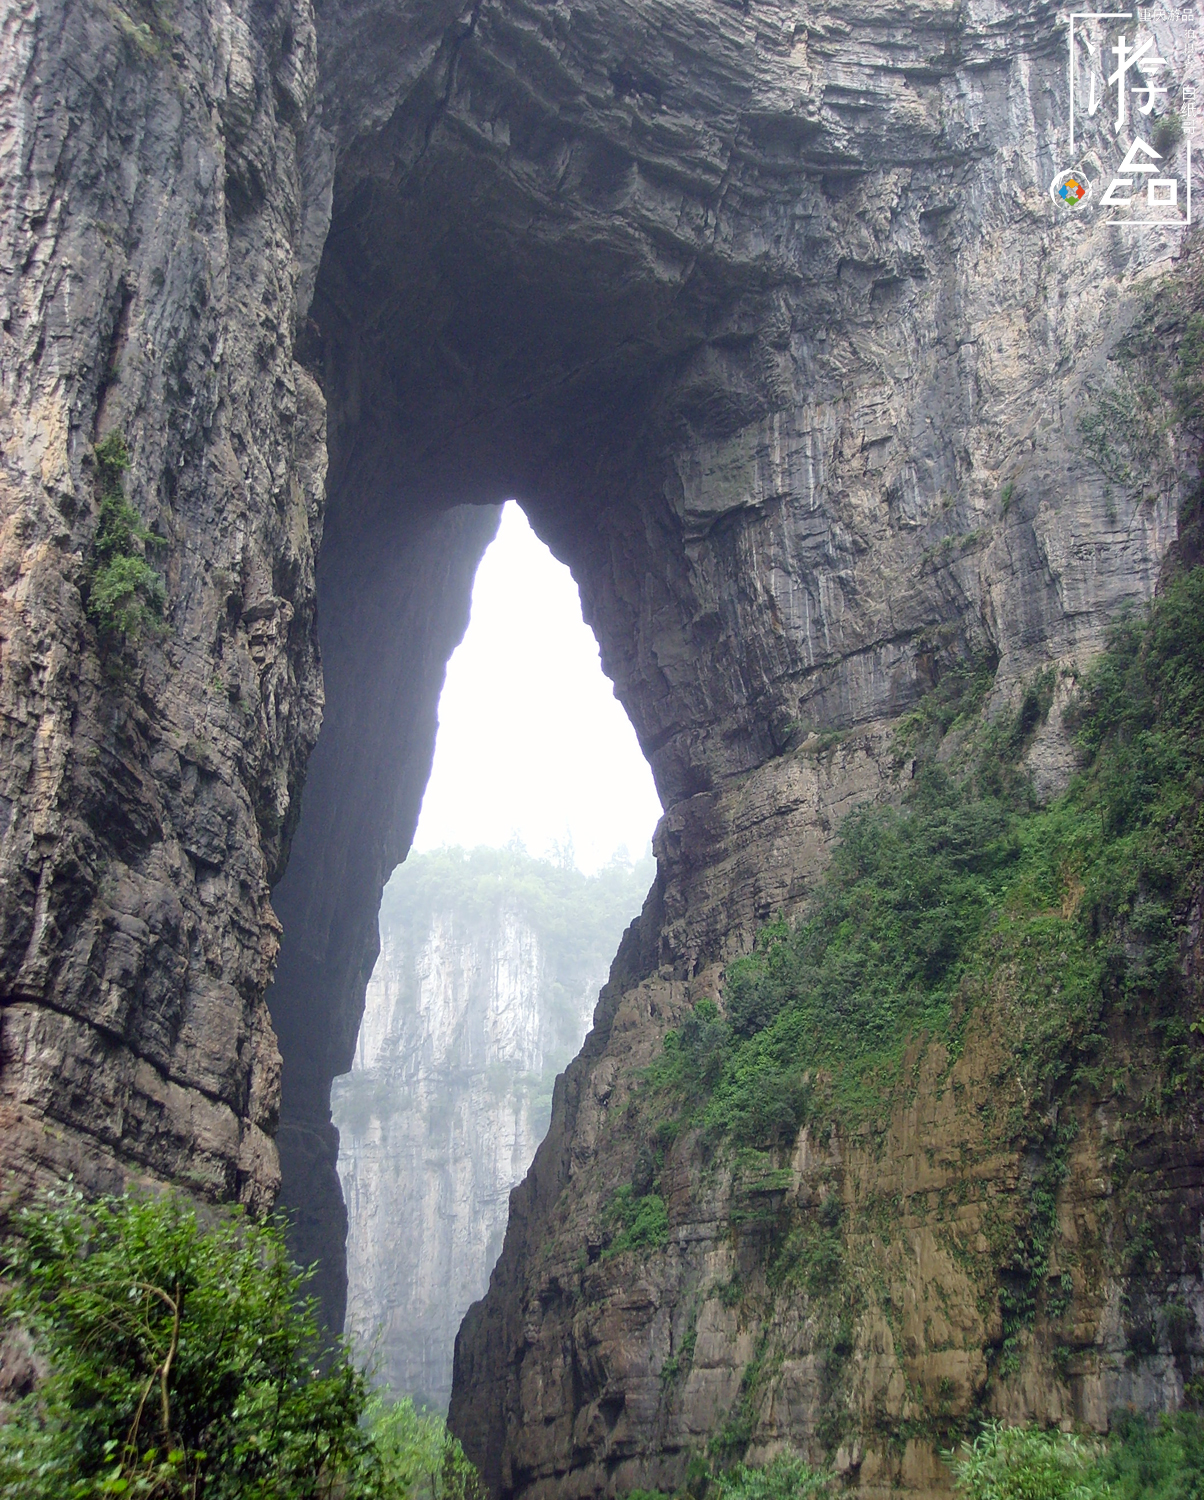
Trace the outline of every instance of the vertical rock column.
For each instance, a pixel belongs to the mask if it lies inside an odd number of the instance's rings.
[[[467,626],[472,577],[499,520],[493,507],[468,507],[399,515],[386,498],[355,513],[334,506],[319,584],[325,622],[323,645],[327,697],[323,733],[310,765],[303,815],[288,872],[273,895],[286,934],[269,1002],[285,1064],[279,1143],[283,1173],[282,1206],[291,1219],[291,1251],[300,1264],[320,1263],[314,1287],[330,1329],[343,1327],[346,1218],[335,1168],[339,1140],[330,1118],[330,1080],[350,1068],[365,990],[377,953],[376,915],[385,881],[411,842],[434,747],[437,702],[448,657]]]

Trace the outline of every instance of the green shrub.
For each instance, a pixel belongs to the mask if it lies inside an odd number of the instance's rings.
[[[1006,1428],[996,1422],[987,1426],[964,1456],[953,1461],[958,1490],[970,1500],[1201,1500],[1204,1495],[1204,1421],[1192,1413],[1166,1414],[1153,1423],[1135,1416],[1122,1420],[1106,1445],[1071,1435],[1025,1427]]]
[[[629,1250],[659,1248],[668,1243],[669,1229],[667,1210],[662,1198],[654,1192],[637,1198],[629,1186],[624,1186],[616,1192],[608,1206],[606,1218],[610,1226],[617,1231],[604,1253],[604,1260]]]
[[[130,465],[127,447],[121,432],[110,432],[95,448],[95,458],[99,489],[99,518],[86,580],[86,611],[105,643],[136,641],[143,635],[161,630],[165,593],[162,577],[145,561],[144,548],[154,539],[124,494],[124,475]]]
[[[484,1500],[477,1471],[465,1456],[459,1441],[448,1432],[443,1419],[433,1413],[419,1413],[408,1397],[393,1404],[376,1405],[369,1414],[368,1429],[385,1482],[384,1493],[408,1500]]]
[[[1204,1419],[1193,1413],[1179,1413],[1172,1416],[1163,1416],[1153,1423],[1137,1418],[1123,1421],[1099,1464],[1100,1475],[1106,1483],[1109,1500],[1204,1500]]]
[[[180,1197],[103,1199],[91,1205],[68,1189],[20,1212],[7,1253],[5,1314],[24,1328],[50,1369],[37,1391],[13,1406],[0,1430],[0,1495],[18,1500],[98,1500],[104,1496],[153,1497],[157,1500],[401,1500],[467,1500],[476,1482],[458,1446],[405,1406],[379,1410],[369,1427],[367,1381],[341,1348],[328,1349],[318,1329],[314,1301],[302,1297],[306,1275],[289,1262],[279,1225],[250,1223],[238,1210],[222,1210],[211,1228],[203,1227],[192,1204]]]
[[[1075,1436],[1028,1427],[1007,1428],[998,1423],[991,1423],[979,1434],[966,1455],[954,1462],[958,1490],[970,1500],[1102,1500],[1109,1493],[1099,1471],[1099,1449]]]
[[[721,1477],[716,1486],[718,1500],[808,1500],[812,1497],[830,1494],[834,1477],[828,1472],[814,1469],[802,1459],[789,1454],[781,1454],[764,1467],[738,1465],[729,1473]]]

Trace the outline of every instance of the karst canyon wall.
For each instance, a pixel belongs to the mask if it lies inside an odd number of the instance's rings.
[[[1173,1403],[1199,1351],[1158,1324],[1138,1348],[1122,1313],[1145,1293],[1113,1275],[1078,1287],[1070,1362],[1034,1343],[1009,1379],[987,1379],[999,1308],[970,1290],[984,1202],[1010,1201],[1032,1164],[990,1143],[964,1102],[998,1089],[989,1028],[945,1091],[930,1059],[878,1148],[802,1135],[778,1170],[800,1215],[828,1194],[893,1205],[890,1250],[865,1229],[858,1253],[890,1286],[846,1335],[858,1382],[837,1452],[804,1301],[769,1314],[720,1294],[742,1253],[728,1174],[703,1174],[683,1143],[662,1169],[672,1242],[625,1276],[590,1251],[598,1210],[639,1154],[620,1117],[634,1074],[769,916],[795,908],[814,881],[845,810],[899,790],[893,727],[958,662],[989,663],[998,711],[1045,665],[1085,661],[1120,608],[1153,595],[1196,476],[1196,442],[1166,393],[1197,288],[1190,235],[1115,229],[1097,212],[1062,217],[1046,189],[1066,161],[1066,32],[1051,5],[685,0],[422,0],[237,0],[16,0],[0,30],[0,782],[0,1152],[16,1190],[70,1172],[92,1188],[151,1180],[293,1213],[297,1257],[319,1262],[330,1323],[343,1320],[345,1227],[328,1088],[352,1063],[384,881],[409,845],[432,752],[437,692],[500,501],[519,496],[536,530],[572,569],[609,673],[652,765],[664,807],[654,891],[621,949],[584,1050],[556,1091],[549,1137],[513,1204],[501,1265],[461,1334],[451,1421],[498,1493],[565,1497],[676,1483],[762,1363],[748,1452],[785,1443],[833,1458],[861,1492],[944,1489],[927,1410],[1103,1423],[1118,1405]],[[91,593],[104,479],[94,446],[115,433],[130,454],[123,489],[152,535],[137,546],[165,582],[163,619],[135,640],[99,634]],[[1141,1149],[1165,1254],[1156,1298],[1198,1302],[1200,1163],[1191,1120],[1152,1128]],[[1155,438],[1136,467],[1084,452],[1082,419],[1123,374],[1110,354],[1146,320]],[[1082,1237],[1122,1235],[1100,1166],[1110,1118],[1105,1100],[1085,1114],[1059,1201]],[[1161,112],[1195,130],[1204,20],[1190,3],[1144,12],[1169,71]],[[1057,698],[1029,756],[1039,786],[1056,789],[1071,763]],[[956,1256],[932,1218],[957,1182],[969,1183]],[[1081,126],[1079,150],[1107,154],[1103,114]],[[1175,315],[1147,293],[1170,277]]]
[[[455,1334],[468,1307],[483,1294],[503,1243],[510,1190],[522,1180],[547,1129],[553,1080],[581,1046],[614,950],[651,877],[645,867],[614,865],[593,879],[512,850],[413,854],[386,888],[380,914],[381,951],[368,986],[352,1072],[336,1080],[333,1114],[340,1137],[338,1169],[348,1213],[346,1329],[383,1385],[447,1411]]]

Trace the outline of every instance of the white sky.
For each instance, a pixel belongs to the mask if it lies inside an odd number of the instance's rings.
[[[439,727],[431,778],[426,790],[414,845],[420,852],[446,844],[502,846],[516,833],[532,854],[543,855],[570,836],[579,868],[591,874],[624,845],[634,858],[643,852],[661,812],[652,777],[625,713],[602,671],[595,637],[582,620],[578,591],[570,573],[535,536],[518,505],[505,505],[498,535],[483,558],[474,583],[470,627],[451,659],[439,706]]]

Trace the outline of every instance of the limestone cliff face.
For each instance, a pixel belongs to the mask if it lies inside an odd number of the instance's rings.
[[[504,1237],[510,1190],[523,1178],[547,1127],[553,1079],[581,1046],[610,957],[651,873],[645,867],[615,868],[592,880],[510,852],[478,851],[476,855],[412,856],[384,892],[381,949],[368,989],[352,1072],[335,1083],[333,1120],[340,1133],[339,1173],[348,1215],[348,1330],[374,1361],[379,1377],[396,1392],[418,1395],[445,1409],[450,1395],[454,1338],[465,1311],[484,1291]],[[436,868],[448,867],[453,879],[435,891],[429,887]],[[559,892],[555,913],[545,898]]]
[[[7,10],[0,42],[0,1086],[2,1161],[22,1181],[71,1170],[94,1185],[145,1175],[261,1205],[281,1187],[302,1260],[321,1259],[328,1318],[343,1318],[342,1213],[328,1085],[351,1065],[385,879],[410,842],[433,743],[434,703],[498,501],[517,494],[540,535],[572,568],[610,673],[653,766],[664,807],[656,888],[513,1211],[501,1270],[462,1347],[472,1376],[458,1420],[498,1487],[595,1485],[630,1456],[650,1474],[666,1449],[658,1416],[615,1433],[653,1359],[590,1361],[611,1302],[586,1312],[542,1300],[535,1264],[557,1212],[578,1223],[626,1074],[763,920],[808,889],[842,809],[891,791],[890,727],[946,669],[970,657],[995,663],[998,702],[1039,664],[1086,658],[1117,609],[1152,594],[1196,460],[1175,423],[1114,423],[1098,452],[1084,454],[1079,418],[1141,407],[1114,352],[1156,280],[1182,273],[1182,233],[1119,231],[1096,212],[1061,218],[1046,189],[1068,152],[1065,30],[1051,8],[1022,1],[883,11],[865,0],[536,4],[521,0],[183,0],[175,6],[29,0]],[[84,604],[99,515],[92,444],[117,429],[129,444],[128,494],[157,538],[151,555],[166,584],[165,633],[106,653]],[[1173,77],[1164,105],[1188,123],[1204,65],[1200,6],[1144,11]],[[809,1422],[806,1393],[781,1419],[793,1435]],[[813,755],[831,729],[846,733],[837,755]],[[1102,114],[1079,149],[1104,150]],[[1056,775],[1056,730],[1040,753]],[[1029,1408],[1052,1411],[1038,1381]]]
[[[268,891],[283,869],[302,776],[321,718],[322,696],[314,616],[314,565],[325,497],[325,403],[316,381],[293,360],[294,250],[305,222],[299,144],[317,85],[316,35],[309,7],[286,4],[250,16],[221,3],[131,15],[119,8],[26,4],[6,11],[0,55],[2,464],[3,814],[2,928],[4,1164],[21,1178],[74,1170],[83,1182],[113,1184],[144,1173],[265,1208],[276,1196],[280,1061],[264,995],[279,940]],[[157,538],[152,555],[167,584],[167,632],[139,650],[105,655],[82,603],[98,510],[91,444],[117,428],[134,456],[125,491]]]

